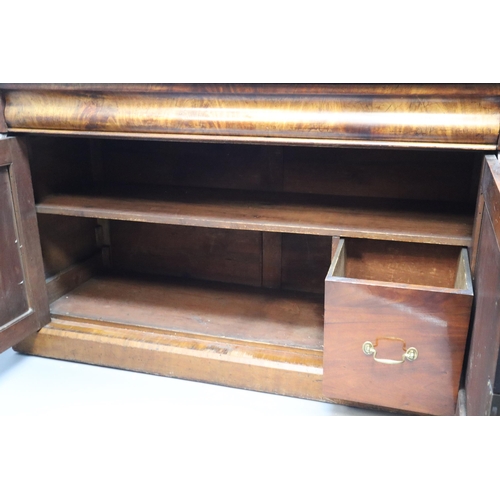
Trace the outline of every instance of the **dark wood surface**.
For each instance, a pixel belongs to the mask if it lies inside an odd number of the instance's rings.
[[[470,350],[467,366],[466,383],[467,415],[489,415],[490,411],[500,347],[500,309],[498,305],[498,298],[500,294],[500,251],[488,209],[483,213],[475,275],[476,302]]]
[[[167,91],[117,92],[112,89],[105,91],[46,90],[33,87],[23,90],[9,90],[4,88],[6,121],[10,131],[77,132],[94,132],[108,134],[161,134],[196,140],[203,136],[263,138],[269,140],[285,139],[298,143],[301,139],[312,140],[319,144],[331,140],[347,143],[359,141],[376,141],[398,144],[445,144],[450,147],[458,145],[479,145],[496,149],[500,127],[499,100],[486,94],[499,89],[483,87],[485,94],[459,92],[437,97],[424,96],[410,92],[416,88],[407,87],[409,94],[401,95],[401,88],[394,93],[364,94],[307,93],[307,88],[295,88],[295,93],[276,94],[254,93],[172,93]]]
[[[374,199],[353,199],[345,197],[325,197],[303,194],[281,193],[266,194],[232,190],[228,191],[187,188],[140,188],[132,186],[115,186],[93,194],[55,195],[48,196],[36,205],[38,213],[180,225],[235,229],[396,240],[466,246],[471,242],[473,218],[462,205]]]
[[[461,202],[474,204],[477,193],[483,154],[471,151],[416,150],[345,148],[283,147],[284,176],[283,190],[287,192],[312,193],[316,194],[374,198]],[[235,161],[234,170],[240,172],[240,164]]]
[[[193,227],[131,223],[110,221],[111,262],[114,269],[161,275],[168,275],[258,286],[262,285],[262,233],[251,231],[234,231]]]
[[[484,198],[484,202],[490,214],[494,232],[498,241],[500,241],[500,161],[494,156],[487,156],[483,173],[483,178],[481,182],[482,192]]]
[[[196,187],[288,192],[359,197],[445,201],[470,203],[472,215],[477,192],[483,154],[469,151],[437,150],[377,150],[371,149],[264,146],[221,143],[185,143],[162,141],[138,141],[94,140],[101,150],[101,182],[117,184]],[[35,154],[49,156],[51,164],[58,163],[58,178],[69,175],[64,170],[81,170],[81,148],[73,147],[70,138],[38,138],[36,146],[44,140],[55,142],[56,150],[79,152],[78,158],[47,153],[42,147],[32,148]],[[70,187],[53,191],[52,194],[70,192]]]
[[[70,266],[82,262],[94,254],[98,251],[98,246],[96,240],[96,221],[88,218],[65,217],[53,215],[38,214],[38,222],[45,274],[46,278],[52,277]]]
[[[283,190],[284,148],[280,146],[262,146],[239,144],[217,143],[208,144],[200,143],[183,143],[164,141],[133,141],[97,140],[93,141],[99,145],[101,157],[102,182],[107,183],[119,184],[163,186],[177,186],[249,190],[278,191]],[[458,168],[462,169],[463,162],[459,162]],[[63,143],[68,138],[58,138]]]
[[[282,280],[282,235],[279,233],[266,233],[261,233],[262,241],[262,286],[269,288],[281,288]]]
[[[5,121],[4,110],[5,103],[4,102],[4,98],[2,94],[0,92],[0,133],[6,133],[8,129]]]
[[[9,172],[9,166],[2,166],[0,170],[0,200],[2,204],[0,211],[0,306],[0,325],[4,325],[27,313],[29,309],[27,294],[27,285],[24,280],[21,256],[21,250],[17,235],[17,224]]]
[[[49,311],[43,273],[43,268],[30,173],[25,150],[17,139],[0,139],[0,292],[0,353],[49,322]]]
[[[260,94],[291,95],[295,94],[358,95],[387,95],[402,96],[406,95],[425,96],[490,96],[495,97],[500,95],[500,84],[375,84],[239,84],[218,83],[204,84],[188,84],[184,83],[168,84],[116,84],[86,83],[82,84],[74,83],[69,84],[55,83],[0,83],[0,89],[23,90],[55,90],[88,92],[99,91],[128,92],[203,93],[228,94]]]
[[[321,350],[323,342],[323,295],[302,293],[174,278],[156,279],[152,277],[112,276],[103,276],[93,278],[53,303],[51,309],[52,317],[69,318],[79,318],[135,327],[139,326],[174,332],[187,332],[277,345]]]
[[[346,262],[345,267],[345,277],[360,280],[382,281],[412,285],[419,285],[450,288],[454,288],[457,272],[457,265],[461,250],[457,247],[384,241],[373,241],[362,239],[351,239],[345,241]]]
[[[206,382],[309,399],[324,400],[322,392],[322,351],[315,349],[297,348],[226,338],[175,332],[169,332],[137,327],[128,327],[106,324],[101,321],[67,320],[56,318],[49,325],[16,346],[17,351],[30,354],[114,367],[118,368]]]
[[[320,236],[287,234],[282,234],[282,255],[281,284],[282,288],[286,289],[318,293],[324,294],[324,280],[331,262],[331,256],[332,238]]]
[[[325,325],[323,386],[325,395],[341,400],[375,404],[410,412],[441,415],[453,415],[455,411],[469,322],[472,300],[472,284],[469,277],[467,289],[441,289],[437,287],[380,282],[343,277],[343,269],[338,272],[333,264],[325,283]],[[403,339],[407,348],[414,347],[419,351],[416,361],[393,365],[379,363],[362,352],[362,345],[367,341],[374,343],[380,338],[377,354],[379,358],[400,359],[403,353],[401,341],[383,340],[389,336]],[[340,257],[337,265],[343,266]],[[350,259],[346,251],[345,260]],[[338,257],[342,251],[340,246]]]
[[[50,194],[60,192],[72,192],[85,189],[90,189],[94,186],[92,177],[89,140],[72,138],[61,140],[59,138],[31,136],[25,140],[28,146],[30,166],[36,202]]]
[[[101,253],[99,253],[80,263],[74,264],[65,268],[53,276],[46,280],[46,285],[49,302],[50,304],[65,294],[67,294],[103,270],[103,258]]]
[[[324,275],[333,235],[355,237],[372,252],[362,250],[357,262],[346,256],[343,272],[350,277],[334,276],[326,282],[326,333],[334,327],[346,338],[345,347],[326,348],[325,367],[338,367],[328,353],[350,360],[347,368],[324,380],[329,397],[391,407],[419,413],[449,414],[460,372],[470,295],[453,289],[453,246],[479,246],[476,280],[486,284],[482,325],[494,316],[491,292],[496,268],[484,269],[493,248],[491,235],[500,229],[500,204],[492,187],[481,192],[488,209],[491,233],[477,225],[473,240],[472,217],[479,175],[471,151],[450,151],[455,148],[483,151],[497,148],[500,126],[500,86],[468,86],[186,85],[1,85],[9,132],[48,134],[30,139],[35,187],[46,255],[49,295],[61,312],[42,333],[27,340],[20,349],[34,353],[314,398],[321,397],[322,294],[294,293],[285,288],[321,292],[318,276]],[[392,332],[421,349],[419,360],[394,367],[404,375],[385,372],[355,344],[360,331],[380,336]],[[102,243],[107,265],[118,269],[247,283],[256,287],[168,278],[97,278],[98,264],[87,260]],[[444,245],[434,260],[419,251],[395,264],[392,240]],[[82,136],[107,136],[189,141],[243,142],[248,144],[173,145],[157,142],[88,141]],[[0,349],[28,330],[18,321],[0,341]],[[212,234],[248,232],[233,248],[233,237],[212,239]],[[58,231],[57,220],[87,228],[80,232]],[[368,361],[374,382],[355,382]],[[90,195],[105,182],[132,186],[101,191],[98,197]],[[99,218],[107,234],[94,238],[92,218]],[[371,147],[363,150],[296,147],[300,145]],[[37,227],[19,209],[15,216],[27,221],[32,239]],[[495,326],[477,327],[492,343]],[[151,227],[149,236],[128,231],[133,226]],[[399,349],[390,343],[381,347],[389,358]],[[174,320],[172,331],[165,330],[165,309]],[[472,385],[484,390],[484,369]],[[21,206],[16,185],[10,207]],[[31,305],[32,282],[27,281],[26,298]],[[340,396],[335,391],[342,386],[352,393]],[[427,148],[419,152],[396,148]],[[35,289],[44,290],[42,276]],[[166,246],[170,234],[177,243]],[[40,260],[30,268],[42,269]]]
[[[476,248],[477,259],[474,272],[476,296],[475,305],[475,311],[470,344],[470,349],[466,371],[466,406],[468,415],[490,415],[493,392],[500,392],[500,381],[497,377],[500,347],[500,311],[498,301],[500,294],[500,220],[500,164],[495,156],[488,156],[485,161],[480,194],[483,200],[482,211],[477,214],[478,240]]]

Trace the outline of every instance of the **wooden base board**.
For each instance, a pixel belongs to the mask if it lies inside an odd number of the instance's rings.
[[[321,401],[325,400],[322,394],[323,354],[320,350],[270,345],[254,342],[195,334],[161,331],[145,328],[137,329],[116,325],[76,319],[69,320],[54,318],[46,327],[15,346],[15,350],[22,353],[105,366],[228,386]]]

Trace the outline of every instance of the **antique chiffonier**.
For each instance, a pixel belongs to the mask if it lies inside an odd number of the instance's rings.
[[[483,415],[498,412],[500,321],[500,167],[497,157],[500,126],[500,85],[119,85],[1,84],[0,119],[0,352],[12,346],[20,352],[306,398],[383,408],[405,413],[441,415]]]

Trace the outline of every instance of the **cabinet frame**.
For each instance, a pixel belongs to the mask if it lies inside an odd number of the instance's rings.
[[[174,85],[140,86],[30,85],[0,84],[0,133],[33,133],[42,135],[209,142],[387,148],[455,149],[485,151],[498,150],[500,123],[500,86],[315,86],[204,86]],[[174,337],[164,344],[151,330],[150,342],[144,342],[142,332],[128,332],[126,337],[112,325],[105,326],[97,323],[79,324],[58,318],[50,318],[30,174],[25,147],[17,137],[0,140],[0,168],[8,168],[16,230],[23,248],[21,254],[29,307],[26,313],[0,328],[0,351],[18,343],[16,349],[23,352],[143,371],[139,358],[149,359],[150,372],[303,397],[325,399],[321,386],[323,362],[320,351],[300,352],[280,347],[261,353],[259,346],[229,342],[222,348],[240,352],[242,357],[214,354],[219,347],[209,339],[196,339],[196,350],[185,347],[194,339]],[[473,325],[466,385],[468,414],[488,413],[498,383],[498,335],[481,336],[485,325],[477,314]],[[485,167],[479,196],[475,229],[470,247],[479,310],[482,295],[492,293],[484,289],[480,272],[488,260],[500,261],[500,252],[487,250],[493,234],[498,249],[500,197],[494,169]],[[442,126],[416,121],[403,126],[392,123],[385,104],[393,104],[402,115],[418,114],[422,119],[421,106],[427,100],[433,103],[444,121]],[[488,364],[490,387],[473,381],[484,379],[471,364],[479,345],[495,354]],[[243,115],[259,116],[260,108],[270,111],[274,120],[248,122],[229,119],[226,110],[233,102],[240,103]],[[326,112],[321,127],[298,112],[303,104]],[[469,128],[456,120],[457,113],[477,118]],[[200,354],[198,360],[211,358],[212,368],[196,362],[195,350]],[[292,123],[285,118],[292,107],[299,117]],[[191,112],[181,117],[177,110],[181,103]],[[474,395],[482,399],[482,410],[475,410]],[[153,125],[145,118],[151,111],[158,119]],[[354,109],[358,122],[345,123]],[[500,319],[495,316],[493,334],[499,331]],[[69,280],[82,269],[73,269]],[[164,368],[167,360],[175,369]],[[54,207],[45,206],[48,214]]]

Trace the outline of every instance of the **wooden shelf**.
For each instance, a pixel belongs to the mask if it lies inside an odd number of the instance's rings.
[[[62,194],[48,196],[37,205],[37,213],[166,224],[276,232],[295,233],[416,242],[463,246],[471,244],[473,217],[462,205],[400,200],[320,196],[303,194],[254,192],[230,190],[183,188],[140,188],[136,186],[120,186],[85,194]]]
[[[322,294],[273,290],[263,288],[175,278],[158,278],[150,276],[98,276],[90,279],[69,293],[65,294],[51,305],[51,315],[56,318],[76,318],[138,328],[161,330],[170,334],[178,332],[212,337],[218,339],[228,339],[293,348],[322,350],[324,299]]]

